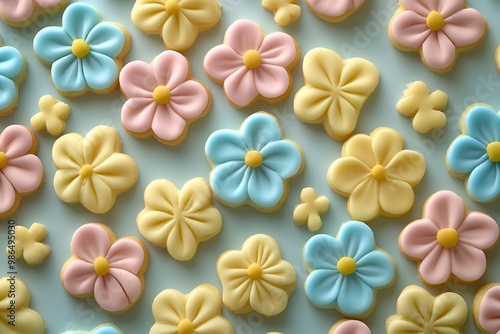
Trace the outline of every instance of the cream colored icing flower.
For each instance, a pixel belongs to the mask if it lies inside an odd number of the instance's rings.
[[[253,310],[265,316],[276,316],[286,308],[289,297],[296,285],[296,274],[291,264],[281,259],[281,251],[275,240],[265,234],[257,234],[247,239],[243,245],[241,251],[233,250],[224,252],[219,258],[217,264],[217,272],[223,287],[223,303],[231,312],[239,314],[251,312]]]
[[[460,334],[460,327],[465,321],[467,317],[467,304],[461,296],[455,293],[450,292],[446,292],[435,297],[424,289],[415,285],[404,288],[397,300],[397,314],[393,315],[386,320],[386,328],[387,334],[400,334],[404,333],[423,334],[433,333]]]
[[[408,212],[414,204],[414,194],[413,189],[421,180],[425,174],[426,166],[424,157],[420,153],[409,150],[403,150],[404,139],[397,131],[389,128],[378,128],[369,135],[357,134],[345,142],[342,149],[342,157],[334,161],[328,171],[327,176],[330,186],[338,193],[348,198],[347,209],[352,218],[362,221],[369,221],[380,215],[389,216],[399,216]]]
[[[5,334],[45,334],[45,323],[41,316],[34,310],[29,307],[30,299],[30,292],[27,286],[17,277],[13,278],[8,276],[0,278],[0,333]],[[12,302],[14,302],[14,311],[11,311]],[[11,323],[9,324],[10,321],[14,321],[15,327]],[[15,291],[15,294],[9,293],[9,291]]]
[[[321,215],[327,211],[329,207],[329,199],[325,196],[318,196],[316,192],[313,188],[308,187],[303,189],[300,196],[302,203],[298,205],[295,209],[293,213],[293,219],[296,224],[301,225],[307,225],[309,231],[314,232],[320,229],[322,225]]]
[[[129,189],[136,183],[138,176],[137,166],[131,157],[121,152],[121,145],[120,138],[115,129],[107,126],[97,126],[88,133],[85,138],[76,133],[66,134],[55,141],[52,152],[53,160],[57,170],[54,179],[54,186],[57,196],[66,203],[79,203],[92,212],[100,214],[105,213],[113,207],[118,194]]]
[[[131,17],[134,24],[142,31],[147,34],[156,34],[161,36],[167,48],[179,51],[183,51],[191,47],[195,42],[199,32],[210,29],[218,23],[221,17],[221,4],[216,0],[136,0],[135,4],[132,10]]]
[[[137,223],[140,233],[153,245],[166,248],[172,257],[180,261],[188,261],[195,255],[199,243],[211,239],[220,232],[222,225],[222,217],[219,211],[212,203],[212,193],[208,182],[199,177],[187,182],[180,191],[168,180],[155,180],[146,188],[144,196],[145,208],[138,214]]]
[[[294,100],[294,111],[298,118],[303,122],[315,124],[322,124],[329,136],[337,140],[343,140],[350,136],[356,127],[360,111],[364,103],[379,84],[379,73],[376,67],[370,61],[360,58],[355,58],[344,60],[334,51],[323,48],[317,48],[308,52],[304,59],[303,69],[305,84],[296,94]]]
[[[408,89],[404,92],[404,96],[397,104],[396,108],[398,112],[405,116],[412,117],[412,123],[413,127],[417,132],[425,134],[434,129],[443,128],[446,124],[447,117],[442,111],[446,108],[448,100],[448,95],[442,91],[438,90],[431,93],[425,82],[418,81],[408,85]]]
[[[228,320],[221,316],[221,311],[222,305],[220,293],[215,287],[207,284],[202,284],[191,291],[189,294],[185,295],[178,291],[173,289],[168,289],[159,293],[154,300],[152,307],[155,323],[148,334],[182,334],[186,333],[207,334],[233,334],[233,330],[232,326]]]
[[[40,264],[47,257],[51,250],[50,246],[42,242],[47,234],[47,230],[45,226],[35,222],[29,229],[23,226],[15,226],[15,243],[7,246],[6,251],[8,255],[15,255],[16,259],[23,257],[26,262],[31,265]]]
[[[300,18],[301,14],[301,8],[298,3],[298,0],[262,0],[262,7],[274,13],[274,18],[276,22],[281,26],[286,26],[294,22]]]
[[[60,101],[49,95],[45,95],[40,98],[39,105],[40,112],[33,116],[30,121],[33,128],[37,131],[42,131],[46,130],[51,136],[58,136],[64,131],[66,124],[66,120],[70,114],[70,106],[67,104]]]

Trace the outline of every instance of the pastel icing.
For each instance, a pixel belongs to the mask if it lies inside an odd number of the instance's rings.
[[[317,48],[308,52],[304,58],[303,69],[305,84],[296,94],[294,100],[294,112],[301,121],[313,124],[322,124],[328,135],[337,140],[343,140],[350,136],[356,127],[360,111],[367,98],[371,95],[378,85],[379,81],[379,73],[376,67],[370,61],[360,58],[355,58],[344,60],[334,51],[323,48]]]
[[[33,45],[36,55],[45,63],[51,65],[51,74],[54,85],[60,93],[73,96],[81,95],[88,91],[99,93],[107,93],[115,88],[118,84],[118,75],[122,66],[121,59],[128,51],[130,44],[130,37],[128,31],[122,26],[116,23],[104,22],[95,8],[85,3],[80,2],[69,5],[62,15],[62,27],[46,27],[39,31],[34,38]]]
[[[19,87],[26,77],[27,71],[27,62],[23,55],[15,48],[10,46],[1,46],[2,43],[0,39],[0,90],[3,94],[0,94],[0,116],[6,115],[11,112],[18,105],[18,99]],[[1,5],[0,12],[2,9],[4,4]]]
[[[460,126],[462,134],[455,139],[449,146],[446,157],[448,170],[454,176],[465,179],[465,186],[468,194],[471,199],[477,202],[490,202],[498,198],[500,194],[500,179],[498,176],[500,163],[500,115],[495,112],[490,106],[480,105],[473,105],[462,115]]]
[[[480,288],[474,297],[473,304],[473,310],[474,318],[478,327],[482,330],[483,333],[492,334],[497,334],[500,330],[500,315],[498,306],[500,302],[500,285],[496,283],[489,284]]]
[[[337,238],[324,234],[315,235],[308,240],[303,249],[304,264],[310,273],[305,282],[305,293],[309,300],[316,306],[322,308],[335,308],[343,314],[352,317],[363,317],[369,315],[375,304],[375,294],[376,290],[387,287],[395,281],[395,265],[391,256],[384,251],[376,248],[373,232],[366,224],[356,221],[350,221],[341,225]]]
[[[438,129],[443,128],[446,124],[447,117],[442,111],[446,108],[448,100],[448,95],[442,91],[438,90],[431,93],[425,82],[418,81],[408,85],[408,89],[405,90],[403,98],[398,101],[396,108],[401,115],[412,117],[412,125],[415,130],[420,133],[425,134],[434,129]]]
[[[453,276],[464,282],[472,282],[478,280],[484,273],[486,269],[486,257],[483,251],[492,247],[497,241],[499,234],[499,228],[494,218],[479,212],[473,212],[469,213],[461,197],[450,191],[439,191],[429,197],[424,207],[423,218],[415,221],[406,226],[401,233],[399,239],[400,248],[405,255],[419,262],[419,275],[424,282],[435,285],[444,283]]]
[[[216,0],[136,0],[131,13],[131,18],[136,27],[145,33],[159,35],[162,37],[166,47],[178,51],[183,51],[191,47],[195,42],[200,32],[211,29],[218,23],[221,17],[221,4]]]
[[[74,296],[83,298],[93,296],[100,307],[107,312],[114,313],[123,312],[135,304],[142,294],[144,275],[148,262],[148,253],[141,241],[132,237],[126,237],[117,240],[111,230],[103,225],[94,223],[88,223],[77,229],[72,238],[71,243],[72,256],[64,265],[61,271],[61,280],[66,291]]]
[[[404,150],[404,139],[396,130],[389,128],[378,128],[369,135],[363,134],[357,134],[348,139],[344,144],[342,150],[342,157],[335,160],[328,169],[327,177],[330,185],[336,192],[348,198],[347,209],[352,218],[362,221],[369,221],[380,215],[389,216],[400,216],[406,213],[412,208],[414,201],[414,194],[413,189],[421,180],[425,174],[426,166],[424,157],[418,152],[410,150]]]
[[[50,246],[42,242],[47,234],[47,229],[43,224],[33,223],[29,229],[23,226],[15,226],[15,244],[7,246],[6,251],[8,255],[14,254],[16,259],[23,257],[28,264],[33,265],[42,263],[45,258],[47,257],[51,250]]]
[[[342,320],[333,326],[329,333],[330,334],[371,334],[371,332],[367,325],[362,322],[358,320]]]
[[[364,2],[364,0],[306,0],[306,2],[312,11],[321,18],[327,21],[332,22],[340,22],[344,20],[356,11]]]
[[[70,114],[70,106],[67,104],[58,100],[50,95],[44,95],[39,100],[39,106],[40,112],[36,114],[31,118],[30,122],[33,128],[37,131],[46,131],[53,136],[59,136],[64,130],[66,126],[66,121]]]
[[[318,196],[316,192],[313,188],[308,187],[303,189],[300,196],[302,203],[297,205],[293,213],[293,219],[296,224],[301,225],[307,225],[309,231],[314,232],[320,229],[322,225],[321,215],[327,212],[329,207],[330,201],[326,196]]]
[[[273,12],[275,21],[281,26],[286,26],[294,22],[300,18],[301,14],[301,8],[297,0],[262,0],[262,4],[263,8]]]
[[[156,57],[151,65],[141,61],[134,61],[127,64],[120,73],[120,86],[124,94],[128,99],[122,108],[121,119],[125,128],[132,133],[140,136],[144,136],[152,133],[158,140],[167,144],[176,144],[181,142],[186,134],[189,123],[201,117],[210,109],[211,99],[209,92],[201,83],[190,78],[190,67],[186,57],[174,51],[164,51]]]
[[[154,334],[177,333],[181,334],[188,333],[204,333],[233,334],[234,332],[231,323],[221,315],[222,303],[220,293],[215,287],[207,284],[202,284],[192,290],[189,294],[185,294],[173,289],[168,289],[161,292],[156,296],[153,302],[152,309],[155,322],[148,334]]]
[[[119,328],[112,324],[107,323],[99,326],[90,331],[85,331],[79,330],[73,331],[75,330],[65,332],[62,334],[124,334]]]
[[[222,227],[222,217],[219,211],[212,203],[212,193],[208,182],[199,177],[189,180],[180,190],[171,182],[165,179],[153,181],[146,189],[144,195],[145,208],[137,215],[137,225],[142,236],[154,245],[165,248],[174,259],[181,261],[188,261],[195,255],[199,243],[215,237],[220,231]]]
[[[41,161],[35,154],[37,151],[37,140],[33,133],[25,127],[21,125],[9,125],[0,134],[0,217],[4,218],[14,213],[19,205],[20,198],[33,192],[40,187],[44,180],[44,169]]]
[[[207,140],[205,147],[206,156],[212,168],[210,179],[210,184],[215,196],[222,202],[230,206],[239,206],[247,203],[260,210],[271,211],[278,209],[286,198],[288,190],[288,180],[299,174],[302,170],[304,163],[303,155],[299,146],[290,140],[283,138],[283,134],[276,118],[264,111],[250,115],[243,123],[239,131],[225,129],[214,132]]]
[[[70,0],[9,0],[7,1],[3,1],[0,10],[0,18],[4,20],[7,24],[18,27],[29,25],[40,13],[54,13],[65,6]]]
[[[279,246],[275,240],[269,236],[262,234],[250,236],[243,244],[241,251],[235,250],[227,251],[221,254],[217,262],[217,272],[223,288],[223,303],[232,313],[241,314],[255,311],[265,316],[275,316],[284,311],[288,303],[288,299],[296,285],[296,275],[293,266],[281,258],[281,252]]]
[[[441,72],[448,71],[453,65],[459,52],[470,49],[481,41],[487,30],[487,24],[485,19],[477,10],[467,7],[466,0],[437,0],[433,1],[425,0],[399,0],[400,7],[391,20],[389,34],[396,46],[404,51],[418,51],[425,65],[434,71]]]
[[[446,292],[434,297],[424,289],[416,285],[412,285],[405,288],[397,299],[396,314],[389,317],[386,321],[386,328],[387,334],[391,334],[412,333],[417,334],[440,333],[460,334],[460,326],[466,321],[467,315],[467,305],[464,299],[458,294],[451,292]]]
[[[217,82],[223,84],[225,94],[233,105],[237,107],[245,107],[250,105],[259,98],[276,102],[283,99],[290,91],[292,82],[290,72],[295,65],[300,53],[298,45],[290,35],[282,32],[276,32],[266,36],[258,25],[248,20],[238,20],[228,28],[225,35],[224,44],[212,48],[207,54],[204,60],[204,68],[208,75]]]
[[[29,307],[31,295],[27,286],[17,277],[5,276],[0,279],[0,332],[3,334],[44,334],[46,329],[44,321],[40,315],[34,310]],[[8,292],[14,290],[14,294]]]
[[[83,138],[80,134],[74,133],[66,134],[55,141],[52,152],[52,156],[56,171],[54,179],[54,188],[57,195],[61,200],[67,203],[81,203],[87,210],[100,214],[105,213],[112,208],[118,195],[134,186],[138,178],[138,169],[134,160],[128,155],[121,153],[121,143],[120,138],[116,130],[107,126],[98,126],[93,129]]]

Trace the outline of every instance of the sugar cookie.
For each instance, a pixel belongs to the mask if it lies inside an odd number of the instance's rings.
[[[3,1],[0,7],[0,18],[10,25],[16,27],[21,27],[29,25],[36,20],[39,15],[44,13],[53,14],[59,11],[68,4],[69,0],[31,0],[27,1],[19,0],[10,0],[6,1]]]
[[[274,18],[276,22],[281,26],[286,26],[293,23],[300,18],[301,14],[301,8],[297,0],[262,0],[262,7],[274,13]]]
[[[477,327],[485,334],[497,334],[500,330],[500,311],[498,308],[498,304],[500,301],[500,284],[496,283],[492,283],[484,286],[479,289],[474,296],[472,307],[472,313]]]
[[[318,196],[316,192],[313,188],[308,187],[303,189],[300,196],[302,203],[297,205],[293,213],[293,219],[296,224],[301,225],[307,225],[309,231],[314,232],[320,229],[322,225],[322,221],[320,215],[328,211],[329,206],[330,202],[326,196]]]
[[[371,332],[367,325],[362,322],[358,320],[340,320],[330,329],[329,334],[371,334]]]
[[[305,0],[309,7],[317,16],[326,21],[335,23],[343,21],[352,14],[360,8],[363,4],[365,0]]]
[[[2,93],[0,96],[0,117],[8,114],[14,110],[18,103],[19,97],[19,87],[25,79],[27,75],[27,68],[28,70],[27,62],[23,55],[15,48],[11,46],[2,46],[2,41],[0,38],[0,90]],[[14,2],[18,0],[13,0]]]
[[[40,98],[39,105],[40,112],[34,115],[30,120],[32,127],[37,131],[42,131],[46,130],[51,136],[59,136],[64,130],[66,126],[66,121],[70,114],[70,106],[67,104],[56,99],[50,95],[45,95]]]
[[[14,255],[16,259],[23,257],[27,264],[33,265],[42,263],[44,259],[48,256],[51,250],[50,246],[42,242],[47,234],[47,229],[43,224],[33,223],[29,229],[23,226],[16,225],[14,234],[15,238],[15,241],[13,245],[9,244],[6,249],[6,253],[9,255]]]

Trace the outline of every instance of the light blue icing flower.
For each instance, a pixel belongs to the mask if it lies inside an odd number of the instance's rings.
[[[461,130],[463,134],[459,136],[451,143],[447,153],[447,166],[452,173],[466,179],[465,183],[469,196],[474,200],[478,202],[489,202],[499,197],[500,193],[500,114],[497,114],[491,107],[485,106],[475,106],[468,111],[462,120],[461,126]]]
[[[20,52],[12,46],[4,46],[0,48],[0,115],[10,112],[15,105],[17,100],[18,88],[19,80],[26,67],[26,61]]]
[[[375,289],[385,287],[392,283],[395,277],[395,268],[391,257],[383,251],[376,249],[373,232],[366,224],[356,221],[349,221],[342,225],[336,238],[322,233],[311,237],[304,247],[303,255],[305,264],[310,273],[305,282],[305,291],[307,296],[314,305],[323,308],[336,308],[343,314],[354,317],[363,315],[370,311],[375,301]]]
[[[101,91],[112,87],[117,83],[119,68],[116,58],[125,51],[127,38],[125,31],[113,23],[102,22],[98,12],[90,5],[80,2],[69,5],[62,16],[62,27],[47,27],[41,30],[34,38],[34,49],[38,57],[43,61],[52,65],[51,72],[54,85],[61,93],[83,93],[88,89],[95,91]]]
[[[123,332],[113,325],[109,324],[99,326],[90,332],[82,331],[69,331],[62,333],[65,334],[115,334],[123,334]]]
[[[272,115],[261,112],[249,116],[243,123],[240,131],[228,130],[219,130],[213,133],[207,140],[205,149],[208,160],[214,169],[211,174],[210,183],[215,195],[222,201],[229,205],[239,205],[248,203],[260,209],[269,210],[277,208],[283,199],[286,192],[286,181],[300,172],[303,165],[303,157],[299,148],[294,142],[284,139],[281,129],[277,121]]]

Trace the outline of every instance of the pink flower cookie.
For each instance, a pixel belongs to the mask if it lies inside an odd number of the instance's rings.
[[[484,273],[486,269],[486,258],[483,250],[491,248],[497,241],[499,234],[499,228],[494,219],[484,213],[474,212],[469,213],[461,197],[450,191],[439,191],[428,198],[424,207],[422,219],[414,221],[404,228],[399,237],[400,248],[406,256],[419,262],[419,275],[424,283],[435,285],[444,283],[453,276],[464,282],[473,282],[479,279]]]
[[[61,278],[63,285],[67,292],[77,297],[85,297],[94,296],[97,303],[105,312],[116,313],[121,313],[135,304],[142,294],[144,286],[144,275],[148,262],[148,255],[147,250],[140,240],[132,237],[127,237],[116,240],[114,233],[104,224],[90,223],[82,226],[74,233],[71,242],[72,257],[65,263],[61,271]]]
[[[1,2],[0,11],[0,18],[4,20],[9,25],[17,27],[26,26],[32,23],[40,13],[47,13],[51,14],[56,12],[65,7],[70,0],[7,0]]]
[[[459,52],[470,50],[482,40],[487,30],[487,23],[485,19],[477,10],[467,7],[466,0],[399,0],[399,8],[391,20],[389,28],[389,35],[392,42],[400,49],[404,51],[419,51],[423,62],[430,69],[436,72],[445,72],[451,69]]]
[[[300,49],[294,39],[288,34],[281,32],[276,32],[266,36],[258,25],[248,20],[238,20],[229,27],[225,35],[224,44],[216,46],[208,52],[204,60],[204,68],[208,75],[215,81],[223,84],[224,90],[230,102],[238,108],[248,106],[260,99],[273,103],[281,101],[290,93],[292,81],[290,71],[295,65],[300,55]]]
[[[37,139],[33,133],[25,127],[20,125],[10,125],[0,133],[0,218],[4,218],[9,216],[15,212],[19,204],[21,197],[28,195],[38,189],[43,182],[44,172],[43,166],[40,160],[35,154],[38,148],[38,143]]]
[[[343,21],[357,10],[363,4],[365,0],[306,0],[309,7],[314,13],[325,21],[334,22],[334,23]]]
[[[329,334],[371,334],[371,332],[367,325],[362,322],[358,320],[342,320],[338,322],[330,329]]]
[[[185,57],[176,51],[164,51],[156,57],[151,65],[141,61],[134,61],[126,65],[121,72],[119,78],[121,89],[128,100],[122,108],[121,120],[125,128],[135,136],[142,137],[153,135],[161,142],[168,145],[176,145],[183,141],[190,123],[202,117],[209,111],[211,104],[211,97],[209,91],[198,81],[191,79],[189,63]]]
[[[500,284],[496,283],[492,284],[488,284],[479,289],[474,296],[472,310],[474,319],[476,324],[483,334],[496,334],[500,332]]]

